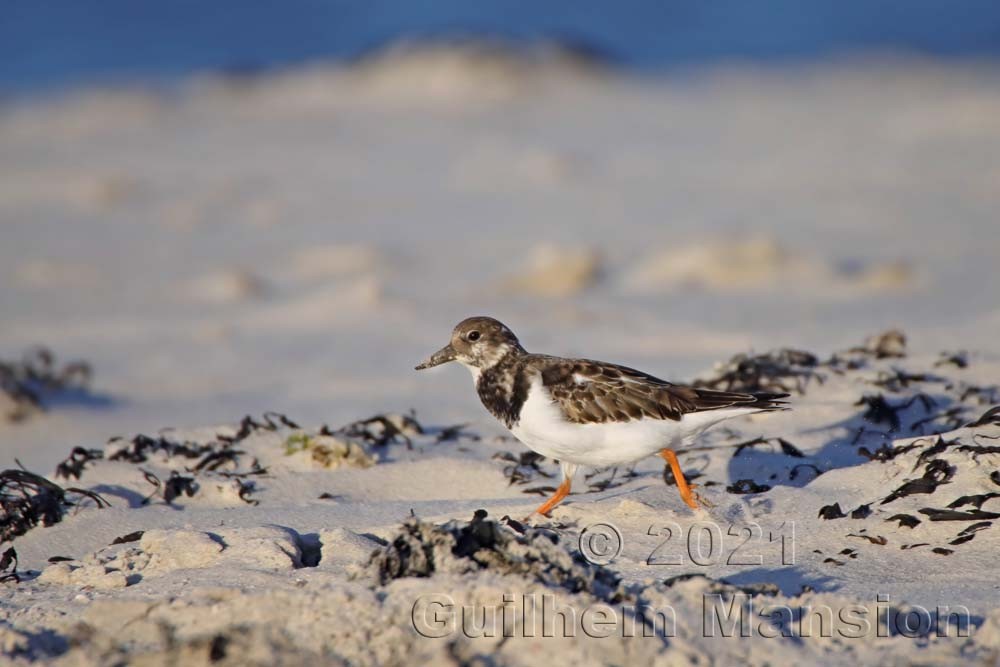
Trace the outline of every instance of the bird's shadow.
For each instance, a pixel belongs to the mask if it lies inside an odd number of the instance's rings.
[[[104,497],[120,498],[125,501],[128,507],[133,509],[143,507],[148,503],[144,502],[146,497],[136,491],[132,490],[120,485],[102,484],[98,484],[88,489]]]
[[[958,405],[954,398],[941,394],[920,393],[914,396],[888,398],[874,406],[870,403],[856,404],[857,411],[847,418],[834,423],[817,426],[802,433],[831,433],[835,434],[814,450],[800,450],[791,440],[780,435],[760,440],[758,444],[736,449],[727,464],[729,483],[745,479],[770,487],[780,486],[803,487],[822,474],[832,470],[852,467],[869,462],[876,451],[891,444],[894,439],[925,436],[929,438],[954,429],[956,424],[939,423],[934,417]],[[783,446],[779,438],[792,445],[792,450]]]
[[[122,399],[103,393],[97,392],[85,387],[66,387],[53,390],[46,390],[41,397],[41,403],[47,410],[67,408],[81,408],[91,410],[108,410],[119,406],[123,403]]]
[[[810,589],[819,592],[832,592],[837,590],[840,586],[835,579],[819,574],[808,572],[795,566],[777,568],[769,568],[763,567],[744,570],[724,577],[725,582],[731,584],[739,586],[746,586],[763,583],[776,585],[783,595],[791,597]]]

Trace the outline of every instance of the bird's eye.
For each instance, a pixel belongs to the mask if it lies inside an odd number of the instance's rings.
[[[481,335],[479,331],[471,331],[467,336],[467,341],[474,342],[480,339]]]

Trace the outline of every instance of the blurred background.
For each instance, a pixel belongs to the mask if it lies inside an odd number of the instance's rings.
[[[260,2],[176,0],[160,3],[125,0],[54,0],[46,3],[8,2],[0,28],[0,82],[7,91],[25,91],[98,81],[158,81],[208,70],[251,73],[313,61],[352,60],[401,40],[422,41],[461,38],[505,39],[520,48],[541,42],[567,44],[622,67],[649,71],[746,59],[764,63],[818,59],[860,51],[893,51],[949,57],[992,57],[1000,51],[1000,7],[988,0],[961,0],[951,3],[929,0],[764,0],[750,4],[736,0],[686,1],[633,0],[610,8],[605,2],[558,0],[542,3],[513,0],[468,3],[457,0],[426,1],[300,0]]]
[[[964,349],[995,356],[1000,350],[1000,220],[1000,4],[919,0],[715,2],[377,2],[314,0],[249,3],[54,0],[4,3],[0,26],[0,360],[12,362],[42,344],[63,360],[85,359],[95,369],[90,391],[50,397],[47,415],[0,425],[3,455],[46,466],[73,444],[97,445],[111,435],[174,426],[229,423],[246,414],[279,409],[308,425],[415,407],[430,424],[487,418],[458,370],[416,375],[412,365],[445,342],[453,325],[464,316],[489,313],[509,323],[529,350],[603,358],[683,381],[736,353],[790,345],[827,354],[892,325],[904,329],[917,353]]]

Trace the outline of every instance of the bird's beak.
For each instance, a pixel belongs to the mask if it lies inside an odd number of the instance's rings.
[[[415,367],[415,370],[422,370],[443,364],[452,361],[456,360],[456,353],[451,344],[448,344],[420,364]]]

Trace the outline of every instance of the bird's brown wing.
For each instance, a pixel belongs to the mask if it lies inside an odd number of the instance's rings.
[[[645,418],[679,420],[685,414],[732,407],[749,407],[763,411],[782,409],[783,403],[778,400],[788,394],[754,394],[708,390],[673,384],[634,369],[609,363],[580,359],[562,359],[538,355],[531,363],[541,374],[543,385],[569,421],[577,423],[626,422]]]

